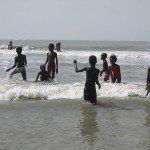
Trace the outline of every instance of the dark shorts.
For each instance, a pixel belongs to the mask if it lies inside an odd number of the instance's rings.
[[[95,86],[96,85],[87,84],[86,82],[84,90],[84,100],[88,101],[92,103],[96,103],[97,99],[96,91]]]

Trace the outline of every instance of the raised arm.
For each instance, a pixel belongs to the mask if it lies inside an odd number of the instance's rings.
[[[75,60],[74,59],[73,64],[74,62],[75,72],[81,72],[86,71],[86,68],[80,69],[78,69],[77,65],[77,61]]]

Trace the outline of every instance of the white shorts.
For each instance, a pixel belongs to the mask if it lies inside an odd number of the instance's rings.
[[[26,80],[26,72],[25,67],[17,67],[12,71],[11,75],[19,73],[21,73],[21,74],[23,78],[23,80]]]
[[[21,73],[25,71],[25,67],[16,67],[12,72],[11,74],[13,75],[14,74]]]

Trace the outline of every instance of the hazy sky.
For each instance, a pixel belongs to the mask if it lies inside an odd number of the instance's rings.
[[[150,41],[150,0],[0,0],[0,39],[27,39],[68,40],[104,40],[135,41],[139,40],[146,41]]]

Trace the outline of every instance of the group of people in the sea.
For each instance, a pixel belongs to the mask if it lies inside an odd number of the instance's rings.
[[[97,60],[96,56],[93,55],[89,57],[89,61],[90,67],[86,67],[81,69],[78,69],[77,65],[77,61],[75,59],[74,61],[75,67],[75,71],[77,72],[81,72],[86,71],[86,79],[84,91],[84,99],[91,102],[92,104],[96,105],[97,103],[97,98],[96,93],[95,82],[100,90],[101,86],[98,80],[99,74],[101,77],[103,73],[105,73],[104,77],[104,81],[108,81],[110,77],[113,84],[114,83],[121,83],[121,74],[120,67],[117,63],[116,65],[117,57],[115,55],[111,55],[110,57],[110,61],[111,65],[109,67],[106,58],[107,58],[107,54],[106,53],[102,53],[101,56],[102,61],[103,59],[103,69],[101,71],[95,67]]]
[[[18,46],[14,46],[11,40],[10,43],[8,45],[8,50],[11,50],[16,48]],[[56,48],[57,52],[61,52],[61,43],[59,42],[57,43],[56,44]]]
[[[86,79],[84,91],[84,98],[86,101],[90,101],[92,104],[96,105],[97,103],[97,98],[96,93],[95,82],[100,90],[101,86],[98,80],[99,74],[101,77],[103,73],[105,74],[104,77],[104,81],[108,81],[110,77],[112,83],[121,83],[121,74],[120,67],[117,63],[116,65],[117,59],[118,58],[114,55],[111,55],[110,58],[110,64],[108,67],[107,59],[106,61],[107,55],[106,53],[102,53],[101,56],[101,60],[103,60],[103,69],[101,71],[95,67],[97,60],[96,56],[93,55],[89,57],[89,61],[90,67],[86,67],[81,69],[78,69],[77,65],[77,61],[75,60],[74,59],[75,71],[77,72],[81,72],[86,71]],[[146,91],[147,89],[146,97],[150,92],[150,67],[148,67],[147,79],[146,86]]]
[[[49,47],[49,52],[47,54],[47,58],[45,62],[45,64],[40,65],[40,70],[41,70],[38,74],[36,80],[37,82],[39,77],[40,77],[40,80],[43,81],[49,81],[54,79],[55,77],[55,72],[57,75],[58,71],[58,59],[57,54],[58,53],[54,52],[54,44],[50,43],[52,44],[49,44],[48,49]],[[26,71],[25,67],[27,66],[27,62],[26,55],[22,54],[22,47],[20,46],[19,45],[16,49],[17,56],[15,58],[14,65],[5,71],[7,72],[14,68],[16,68],[11,72],[10,77],[12,77],[12,75],[19,73],[21,73],[23,80],[27,81],[25,80],[27,79],[26,76]],[[48,62],[47,69],[46,71],[46,67],[45,67]]]
[[[103,66],[102,70],[101,71],[95,67],[95,66],[97,62],[97,57],[93,55],[92,54],[89,58],[89,61],[90,67],[85,67],[81,69],[78,69],[77,63],[77,59],[73,61],[75,69],[75,72],[81,72],[85,71],[86,73],[86,78],[84,90],[84,99],[92,104],[96,105],[97,104],[97,100],[95,82],[100,90],[101,86],[98,79],[99,76],[103,76],[101,75],[104,74],[104,80],[105,82],[109,80],[110,79],[112,83],[121,83],[121,74],[120,67],[117,63],[116,65],[117,59],[118,58],[114,55],[111,55],[109,59],[110,59],[110,64],[108,67],[107,59],[106,61],[107,55],[106,53],[102,53],[101,55],[101,59],[103,62],[102,66]],[[39,76],[41,81],[51,81],[55,78],[55,74],[59,73],[58,72],[58,59],[57,54],[58,53],[54,52],[55,47],[53,43],[50,43],[48,47],[49,51],[47,54],[47,56],[46,60],[44,64],[40,65],[40,70],[41,70],[38,74],[36,80],[37,81],[38,81]],[[15,61],[13,66],[6,70],[6,72],[7,72],[12,69],[15,68],[10,74],[11,76],[17,73],[21,73],[23,80],[26,80],[26,71],[25,66],[27,66],[27,61],[26,56],[22,54],[22,47],[20,46],[19,45],[16,49],[17,56],[15,57]],[[149,66],[147,75],[146,90],[147,90],[146,97],[150,92],[150,68]],[[60,43],[55,44],[60,48]],[[47,68],[46,70],[46,66],[47,64]]]

